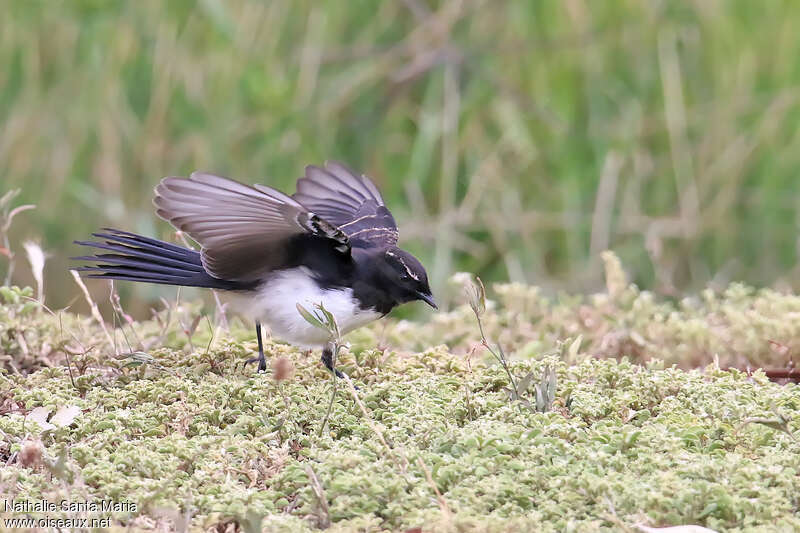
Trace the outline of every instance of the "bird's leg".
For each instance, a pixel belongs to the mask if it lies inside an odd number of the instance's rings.
[[[247,360],[245,364],[253,363],[254,362],[258,362],[258,372],[261,373],[266,372],[266,362],[263,347],[261,324],[257,320],[256,325],[256,330],[259,352],[258,357]]]
[[[334,351],[337,347],[334,343],[330,343],[325,345],[322,352],[321,360],[325,367],[330,371],[334,373],[339,378],[344,378],[343,373],[335,369],[334,364],[335,364],[334,357]]]
[[[258,368],[258,372],[266,372],[266,363],[263,346],[262,336],[261,323],[256,321],[256,330],[259,352],[258,361],[259,363]]]

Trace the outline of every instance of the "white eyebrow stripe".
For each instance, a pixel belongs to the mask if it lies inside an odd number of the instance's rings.
[[[402,265],[405,269],[409,276],[413,278],[414,280],[419,281],[419,278],[417,274],[413,273],[401,257],[397,255],[390,251],[387,251],[386,254],[397,259]]]
[[[350,238],[365,232],[371,232],[386,233],[390,235],[398,235],[398,231],[385,228],[369,228],[361,230],[349,235]]]
[[[339,224],[339,228],[343,228],[345,227],[370,218],[376,218],[378,214],[373,214],[369,215],[365,215],[361,217],[344,224],[340,225]]]

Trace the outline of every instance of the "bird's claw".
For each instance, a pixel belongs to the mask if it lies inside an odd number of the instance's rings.
[[[266,368],[267,370],[265,358],[262,356],[258,357],[254,357],[249,359],[245,361],[244,365],[245,367],[249,364],[258,362],[257,373],[266,373]]]

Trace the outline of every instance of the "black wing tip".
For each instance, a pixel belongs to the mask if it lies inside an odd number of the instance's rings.
[[[113,239],[117,236],[113,235],[115,234],[109,233],[93,232],[90,236],[102,239]]]
[[[116,233],[116,236],[123,235],[126,233],[119,230],[115,230],[111,228],[101,228],[102,231],[109,232],[107,233],[95,232],[91,233],[91,236],[101,239],[114,239],[115,237],[114,233]],[[93,246],[100,243],[94,241],[86,240],[74,240],[73,243],[74,244],[82,246]]]
[[[106,268],[102,265],[97,266],[83,266],[71,268],[70,270],[78,272],[83,276],[85,272],[97,272],[106,273]]]

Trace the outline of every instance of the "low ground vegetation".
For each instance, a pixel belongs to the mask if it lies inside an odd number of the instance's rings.
[[[0,491],[18,500],[134,502],[137,506],[110,511],[115,524],[137,528],[241,528],[246,531],[357,530],[552,531],[635,530],[637,526],[698,524],[721,531],[797,530],[800,526],[800,388],[770,381],[762,371],[746,371],[747,365],[787,366],[800,339],[800,297],[736,285],[678,302],[665,302],[628,284],[613,257],[607,257],[607,292],[587,298],[564,296],[547,300],[535,287],[496,285],[482,317],[488,340],[500,343],[521,394],[514,401],[507,372],[482,346],[472,310],[466,303],[423,324],[389,320],[351,335],[338,360],[358,389],[342,381],[324,430],[320,432],[333,382],[314,354],[269,341],[273,370],[261,376],[241,364],[256,350],[249,330],[232,319],[227,330],[212,309],[206,320],[198,304],[169,305],[144,322],[128,322],[123,312],[103,328],[95,318],[43,309],[30,291],[3,287],[0,311],[0,414]],[[544,408],[536,408],[535,387],[548,368],[555,370],[555,393]],[[99,512],[79,511],[58,516],[98,516]]]

